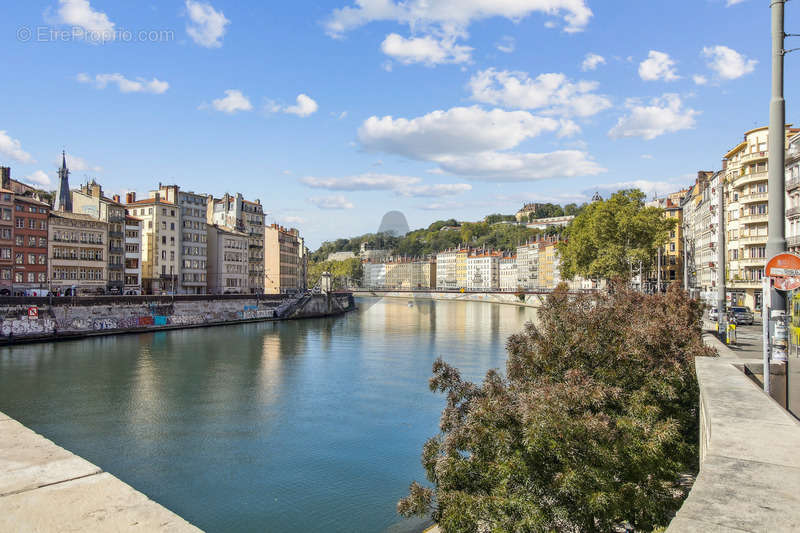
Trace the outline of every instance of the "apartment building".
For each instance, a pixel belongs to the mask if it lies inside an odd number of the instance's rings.
[[[430,289],[436,287],[436,272],[437,264],[434,260],[418,259],[399,258],[385,264],[386,270],[386,288],[408,290]]]
[[[785,203],[786,207],[786,230],[787,250],[793,253],[800,253],[800,134],[795,134],[788,140],[788,148],[786,154],[786,169],[785,173],[786,193]]]
[[[255,293],[263,293],[265,289],[265,215],[260,200],[253,201],[245,200],[242,195],[238,193],[234,196],[226,193],[222,198],[216,199],[209,197],[207,216],[209,224],[215,224],[248,234],[248,292]]]
[[[125,249],[124,264],[124,294],[141,294],[142,286],[141,240],[142,236],[141,230],[142,220],[138,218],[130,216],[126,216],[125,221],[125,240],[124,245]]]
[[[208,269],[207,276],[209,292],[213,294],[242,294],[248,292],[248,235],[242,232],[214,225],[208,225]]]
[[[499,262],[499,286],[501,291],[508,292],[512,292],[518,290],[518,269],[517,256],[503,256]]]
[[[726,246],[728,266],[728,285],[731,303],[735,305],[745,305],[755,309],[761,309],[761,283],[767,258],[766,253],[768,218],[768,127],[761,127],[746,132],[742,141],[725,154],[726,165],[724,178],[726,186],[725,197]],[[800,130],[787,126],[785,130],[785,142],[797,134]]]
[[[497,290],[499,287],[499,265],[502,253],[482,250],[470,253],[467,259],[466,288],[469,290]]]
[[[141,237],[142,288],[145,293],[150,294],[172,293],[179,287],[181,234],[179,208],[176,204],[165,201],[158,191],[154,191],[149,198],[137,201],[134,193],[128,193],[126,200],[128,214],[142,220]]]
[[[386,287],[386,263],[377,263],[367,262],[363,264],[363,284],[365,288],[381,289]]]
[[[538,288],[539,248],[539,242],[534,242],[516,247],[517,277],[517,286],[522,290],[530,290]]]
[[[181,190],[178,185],[165,185],[159,184],[159,196],[167,202],[176,206],[178,215],[180,245],[177,249],[179,256],[178,263],[179,271],[176,277],[176,293],[181,294],[205,294],[207,290],[208,237],[207,232],[207,205],[209,201],[209,196]]]
[[[295,292],[304,288],[307,282],[301,278],[303,270],[300,266],[301,256],[299,231],[293,228],[287,229],[276,224],[265,227],[264,235],[264,285],[266,294],[279,294]]]
[[[557,248],[558,242],[546,242],[540,244],[539,255],[539,288],[554,288],[561,282],[560,269]]]
[[[443,290],[453,290],[464,287],[458,285],[457,272],[457,257],[461,250],[447,250],[436,254],[436,261],[437,266],[436,275],[436,288]]]
[[[48,278],[51,289],[62,294],[72,295],[95,294],[104,294],[108,291],[107,279],[109,268],[107,259],[109,231],[109,223],[86,214],[57,211],[49,213],[48,236]]]
[[[720,178],[724,172],[699,171],[694,185],[682,202],[684,237],[686,252],[688,259],[687,269],[688,289],[692,297],[711,303],[716,300],[716,290],[720,269],[717,263],[717,252],[718,226],[717,215],[720,203]]]
[[[71,212],[88,215],[107,223],[108,232],[106,256],[107,264],[107,292],[121,294],[124,288],[124,243],[125,207],[120,201],[119,195],[109,198],[105,196],[101,185],[93,180],[77,189],[71,191]]]
[[[14,260],[12,283],[12,292],[16,295],[24,295],[24,291],[28,289],[42,289],[47,287],[48,219],[50,209],[49,204],[40,201],[28,196],[14,195],[14,228],[13,232],[14,242],[13,256]]]
[[[648,206],[662,209],[666,219],[674,220],[675,224],[669,235],[666,243],[659,249],[653,269],[648,275],[648,283],[651,290],[665,290],[666,286],[673,282],[682,282],[683,278],[684,249],[683,204],[684,199],[689,193],[689,189],[682,189],[665,197],[648,202]],[[657,287],[660,280],[661,286]]]
[[[11,295],[14,260],[13,252],[14,244],[13,231],[14,233],[14,222],[13,218],[14,210],[14,196],[13,192],[10,188],[10,169],[7,167],[0,167],[0,295]]]

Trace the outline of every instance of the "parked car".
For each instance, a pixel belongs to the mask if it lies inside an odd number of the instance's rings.
[[[717,321],[719,317],[719,313],[717,308],[715,307],[711,307],[708,316],[710,321],[715,322]]]
[[[730,313],[732,318],[736,324],[743,325],[753,325],[754,321],[754,316],[751,310],[747,307],[731,307]]]

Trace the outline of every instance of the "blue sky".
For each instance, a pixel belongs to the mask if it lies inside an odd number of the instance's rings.
[[[278,2],[167,0],[152,2],[97,0],[4,1],[0,27],[0,64],[4,65],[0,120],[0,164],[11,166],[14,177],[53,188],[61,149],[69,153],[73,187],[90,177],[99,180],[109,194],[131,190],[143,194],[165,181],[214,196],[236,191],[261,200],[272,221],[301,228],[313,249],[326,239],[375,231],[384,212],[399,208],[414,229],[446,217],[473,221],[493,212],[512,213],[525,201],[578,202],[634,182],[652,195],[692,183],[696,171],[718,169],[722,155],[750,128],[767,124],[770,89],[770,20],[767,0],[682,0],[670,2],[631,0],[347,0]],[[799,56],[787,55],[787,120],[793,122]],[[800,8],[787,4],[787,32],[800,30]]]

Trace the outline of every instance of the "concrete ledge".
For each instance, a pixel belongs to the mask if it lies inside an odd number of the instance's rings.
[[[110,474],[103,472],[100,468],[62,448],[0,412],[0,531],[30,532],[75,531],[89,532],[130,531],[199,532],[197,528]]]
[[[706,531],[715,532],[731,532],[800,531],[800,424],[761,390],[735,366],[745,364],[732,351],[714,339],[706,340],[720,351],[720,358],[698,358],[695,363],[700,389],[700,452],[701,462],[700,471],[688,497],[667,530],[671,533]]]

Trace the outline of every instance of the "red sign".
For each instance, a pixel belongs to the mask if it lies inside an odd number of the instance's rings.
[[[800,288],[800,256],[788,253],[783,253],[775,256],[766,264],[765,275],[772,280],[774,288],[785,291],[790,291]]]
[[[28,310],[28,317],[31,319],[38,319],[38,308],[36,307],[29,307]]]

